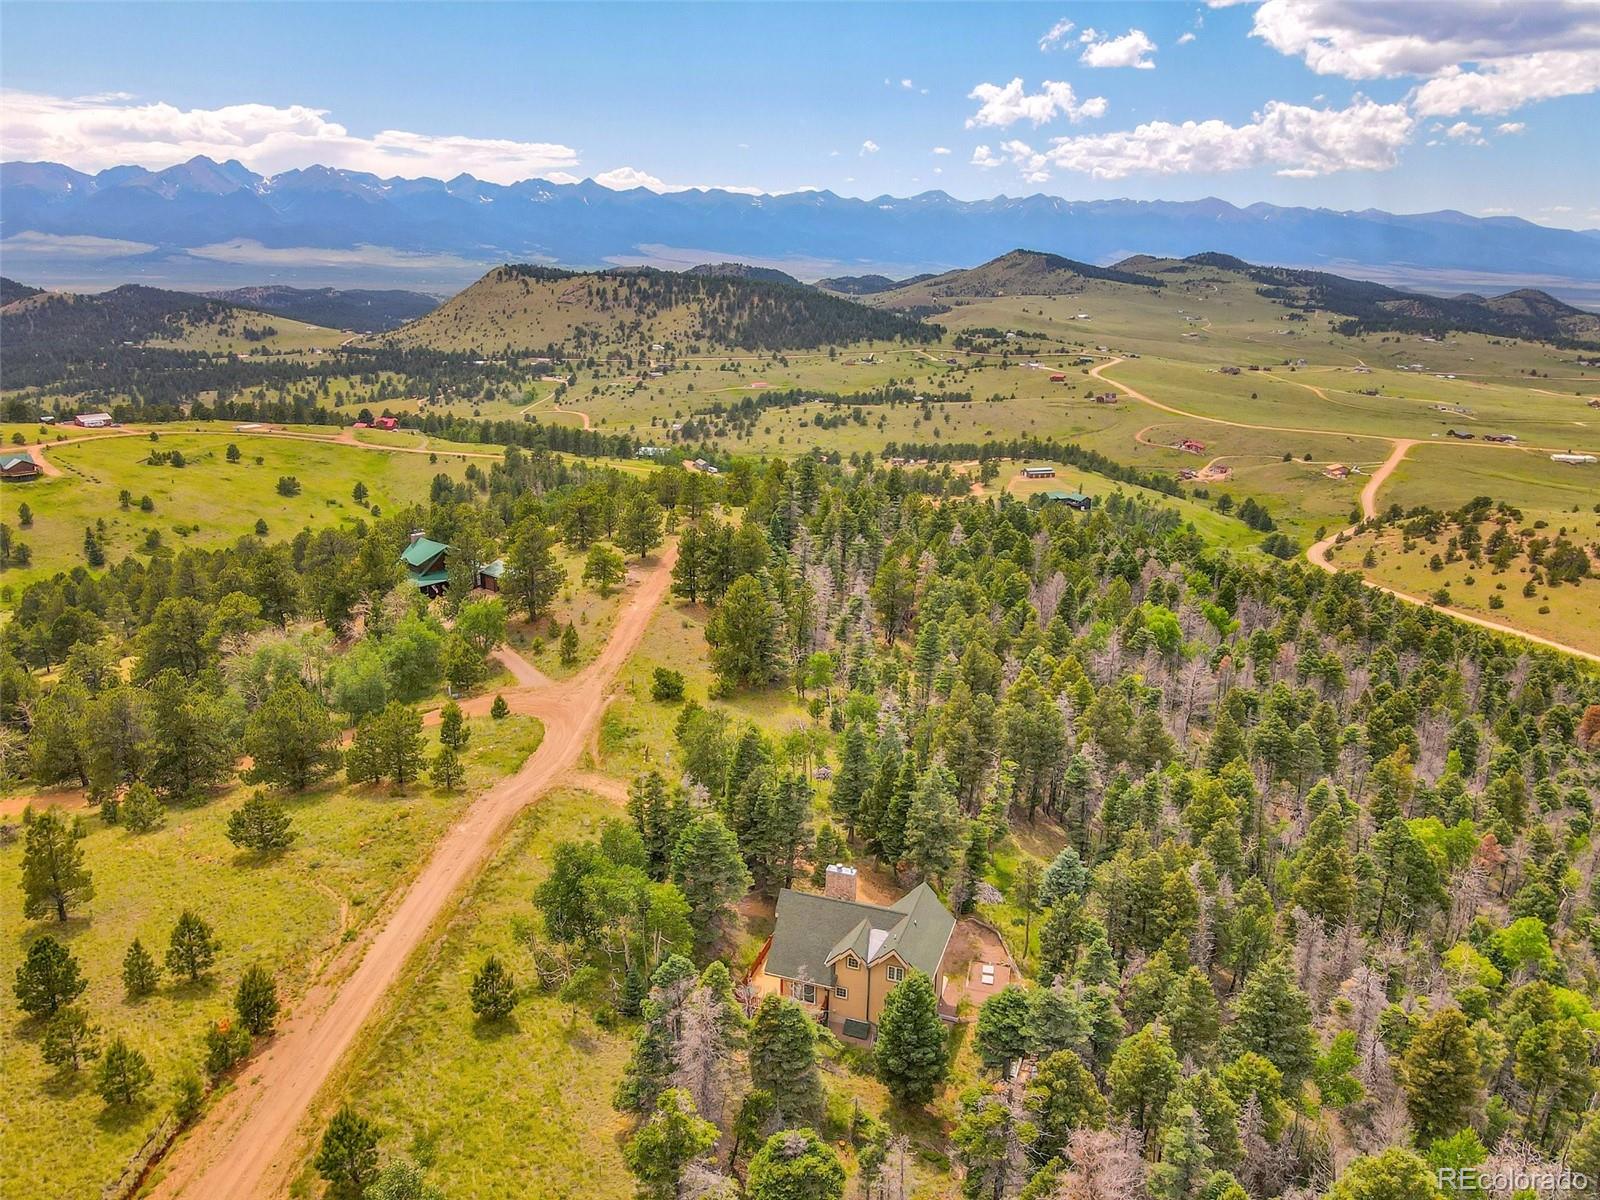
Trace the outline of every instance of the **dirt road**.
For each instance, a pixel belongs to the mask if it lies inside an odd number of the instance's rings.
[[[516,815],[576,765],[603,713],[611,685],[667,591],[676,548],[667,548],[620,613],[610,641],[593,664],[571,680],[503,692],[512,710],[537,715],[545,725],[544,742],[519,770],[477,799],[444,836],[415,880],[385,907],[388,913],[326,966],[306,996],[257,1060],[252,1061],[235,1086],[169,1154],[149,1195],[197,1200],[246,1200],[283,1195],[303,1158],[311,1131],[300,1128],[323,1088],[404,967],[490,856]]]

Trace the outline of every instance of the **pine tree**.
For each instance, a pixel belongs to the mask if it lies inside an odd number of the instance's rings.
[[[491,706],[490,713],[491,718],[495,720],[502,720],[510,715],[509,705],[501,694],[497,694]]]
[[[517,1000],[515,980],[496,955],[490,955],[473,978],[469,991],[470,1002],[474,1013],[479,1019],[491,1022],[504,1020],[511,1015]]]
[[[1176,983],[1165,1008],[1165,1016],[1174,1049],[1180,1058],[1201,1062],[1209,1061],[1215,1051],[1220,1029],[1220,1007],[1213,989],[1204,972],[1192,966]]]
[[[871,786],[873,767],[867,735],[859,721],[852,721],[844,732],[840,754],[840,767],[833,780],[830,801],[833,811],[845,825],[847,836],[854,837],[863,796]]]
[[[96,1089],[108,1107],[130,1107],[137,1103],[155,1078],[143,1054],[118,1037],[110,1043],[101,1059],[96,1078]]]
[[[33,818],[27,828],[22,865],[23,914],[32,919],[54,910],[58,922],[66,922],[71,907],[91,900],[95,893],[90,873],[85,865],[81,840],[87,835],[80,817],[69,823],[57,812],[49,809]]]
[[[1161,1161],[1150,1170],[1148,1188],[1153,1200],[1189,1200],[1197,1195],[1209,1175],[1213,1157],[1204,1139],[1204,1131],[1193,1107],[1183,1106],[1176,1114],[1161,1140]]]
[[[814,1022],[798,1003],[775,995],[767,995],[758,1009],[749,1036],[749,1064],[753,1086],[772,1095],[777,1120],[784,1125],[804,1124],[815,1120],[821,1114],[822,1090],[816,1058],[816,1035]]]
[[[132,833],[139,834],[153,832],[165,823],[165,807],[152,788],[142,782],[135,782],[126,791],[120,805],[120,817],[122,825]]]
[[[74,1072],[100,1055],[100,1027],[91,1022],[81,1007],[74,1005],[59,1009],[50,1019],[41,1042],[41,1052],[46,1064]]]
[[[1077,1054],[1070,1050],[1059,1050],[1042,1059],[1037,1066],[1025,1092],[1025,1105],[1039,1135],[1034,1150],[1041,1159],[1048,1159],[1062,1152],[1073,1132],[1079,1129],[1099,1129],[1105,1124],[1107,1105],[1092,1075]]]
[[[1030,1012],[1028,993],[1011,984],[986,1000],[980,1009],[976,1028],[975,1047],[983,1064],[991,1069],[998,1069],[1021,1058],[1028,1051],[1028,1031]]]
[[[471,730],[467,727],[462,709],[454,699],[449,699],[441,709],[438,736],[440,745],[450,748],[459,754],[464,751],[471,739]]]
[[[1295,902],[1330,928],[1340,924],[1350,913],[1354,899],[1356,883],[1352,857],[1346,844],[1344,824],[1337,810],[1330,806],[1316,817],[1297,857],[1293,894]]]
[[[130,945],[123,959],[122,976],[126,995],[131,999],[141,998],[154,992],[159,983],[161,969],[139,940],[135,939]]]
[[[563,629],[559,640],[559,656],[562,666],[571,666],[576,663],[580,648],[579,637],[574,623],[569,621]]]
[[[751,1159],[747,1175],[745,1197],[749,1200],[843,1200],[846,1179],[845,1170],[837,1154],[809,1128],[774,1132]]]
[[[346,1200],[359,1200],[378,1174],[379,1162],[379,1134],[375,1125],[346,1104],[336,1112],[325,1131],[313,1164],[321,1178],[328,1183],[330,1195]]]
[[[459,790],[465,782],[466,773],[457,751],[448,745],[441,745],[430,764],[428,773],[430,781],[436,789],[451,792]]]
[[[264,855],[284,850],[293,842],[295,835],[292,829],[292,819],[282,805],[258,789],[230,814],[227,825],[227,837],[234,846]]]
[[[1404,1089],[1407,1106],[1420,1144],[1452,1135],[1465,1126],[1479,1108],[1480,1082],[1480,1060],[1476,1039],[1462,1010],[1454,1006],[1438,1010],[1421,1024],[1400,1059],[1397,1074]]]
[[[1316,1043],[1311,1024],[1310,1004],[1305,994],[1293,982],[1285,955],[1280,953],[1252,973],[1232,1007],[1234,1019],[1228,1030],[1228,1041],[1232,1053],[1256,1052],[1281,1071],[1287,1089],[1294,1091],[1309,1074],[1316,1059]]]
[[[242,1026],[256,1037],[271,1033],[279,1008],[275,982],[270,972],[258,964],[252,964],[242,976],[235,995],[235,1010]]]
[[[642,1124],[624,1148],[624,1159],[639,1182],[639,1195],[647,1200],[672,1200],[679,1195],[679,1184],[688,1165],[703,1157],[716,1145],[717,1127],[698,1116],[687,1092],[674,1088],[662,1093],[649,1120]]]
[[[192,984],[197,982],[211,967],[221,946],[208,924],[192,911],[186,909],[180,915],[172,932],[166,956],[166,969],[175,976],[186,976]]]
[[[51,936],[45,935],[30,943],[23,962],[16,970],[13,990],[23,1011],[35,1019],[47,1019],[72,1002],[86,990],[87,986],[76,959],[68,949]]]
[[[961,843],[963,819],[955,802],[953,776],[942,764],[935,764],[926,771],[912,798],[906,817],[903,856],[923,879],[943,877],[955,863]]]
[[[692,819],[685,825],[674,846],[672,860],[672,877],[688,901],[696,933],[706,941],[713,939],[733,904],[751,888],[752,878],[741,857],[737,840],[722,819],[714,813],[707,813]]]
[[[303,791],[331,775],[339,767],[341,732],[324,703],[296,681],[277,687],[246,721],[243,748],[253,764],[243,777],[247,783],[258,783],[297,792]]]
[[[1107,1074],[1112,1108],[1120,1115],[1127,1117],[1134,1128],[1142,1132],[1159,1127],[1169,1098],[1181,1075],[1178,1060],[1164,1026],[1157,1022],[1138,1030],[1121,1043],[1113,1054]]]
[[[903,981],[892,988],[884,1000],[874,1052],[878,1075],[894,1097],[902,1102],[919,1106],[927,1104],[949,1074],[944,1027],[938,1015],[937,1001],[931,982],[925,974],[912,970]]]

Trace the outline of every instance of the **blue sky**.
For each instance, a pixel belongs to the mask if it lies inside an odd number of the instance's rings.
[[[1600,228],[1600,6],[1580,0],[1514,6],[1493,1],[1368,5],[1343,0],[1267,0],[1263,4],[997,4],[179,5],[4,4],[0,131],[5,158],[49,158],[91,171],[125,161],[159,168],[197,153],[238,158],[263,173],[319,162],[398,175],[595,178],[614,186],[732,186],[773,191],[818,186],[858,197],[942,189],[963,198],[1041,191],[1073,198],[1223,199],[1334,207],[1511,213],[1550,224]]]

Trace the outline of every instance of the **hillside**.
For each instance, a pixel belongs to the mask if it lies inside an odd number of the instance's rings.
[[[685,274],[708,277],[745,279],[796,286],[806,286],[796,277],[775,268],[761,267],[739,262],[725,262],[712,264],[700,264],[688,269]]]
[[[595,273],[576,273],[529,265],[510,265],[497,268],[431,313],[378,340],[376,344],[496,355],[511,351],[591,352],[600,347],[638,346],[646,354],[650,345],[698,346],[750,350],[808,349],[868,340],[934,341],[938,329],[803,286],[743,277],[629,268]]]
[[[1104,268],[1047,253],[1017,249],[978,266],[908,281],[893,290],[879,292],[875,299],[886,307],[920,312],[939,311],[946,307],[945,301],[1022,295],[1037,296],[1062,296],[1082,293],[1091,284],[1114,284],[1145,289],[1159,289],[1165,285],[1148,275],[1112,268]]]
[[[319,288],[304,289],[280,285],[272,285],[203,293],[206,297],[319,326],[363,333],[376,333],[396,328],[433,310],[439,303],[435,297],[414,291]]]
[[[0,308],[13,303],[41,293],[42,289],[35,288],[6,277],[0,277]]]
[[[1324,272],[1254,265],[1226,254],[1204,253],[1185,258],[1182,262],[1237,273],[1256,283],[1261,295],[1307,311],[1320,310],[1348,317],[1343,330],[1348,333],[1390,331],[1438,334],[1457,331],[1579,345],[1600,345],[1600,315],[1575,308],[1538,289],[1519,289],[1490,299],[1470,293],[1447,298],[1420,294]]]
[[[101,293],[38,292],[0,307],[0,337],[6,348],[6,382],[8,387],[36,386],[57,381],[71,369],[115,363],[140,350],[201,351],[222,354],[248,354],[253,351],[336,347],[341,336],[338,332],[187,293],[129,284]]]
[[[881,274],[830,277],[818,280],[817,286],[826,290],[846,295],[871,295],[917,284],[935,277],[928,272],[897,281]]]

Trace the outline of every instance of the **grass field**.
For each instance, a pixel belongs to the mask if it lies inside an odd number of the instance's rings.
[[[566,788],[550,793],[525,812],[426,955],[396,989],[397,1003],[388,1017],[367,1030],[336,1093],[381,1124],[386,1152],[417,1156],[429,1163],[429,1179],[450,1196],[517,1199],[527,1196],[619,1200],[632,1195],[633,1185],[620,1155],[623,1120],[611,1107],[612,1092],[629,1055],[629,1031],[608,1031],[555,997],[533,992],[534,971],[517,932],[522,923],[537,920],[530,896],[546,872],[555,842],[594,836],[601,821],[620,812],[614,802]],[[527,995],[504,1028],[488,1029],[476,1025],[466,998],[472,975],[491,952],[507,961]],[[319,1184],[307,1166],[292,1194],[314,1195]]]
[[[280,436],[235,434],[231,425],[215,423],[203,433],[162,428],[158,443],[140,435],[94,439],[50,449],[48,455],[63,475],[7,486],[0,494],[5,519],[32,549],[31,567],[8,570],[6,582],[14,587],[84,562],[84,530],[104,521],[104,534],[97,534],[109,562],[145,548],[152,530],[167,547],[223,544],[252,531],[258,518],[266,521],[271,538],[288,538],[302,528],[335,525],[368,515],[352,498],[353,485],[362,481],[380,511],[425,499],[435,474],[461,475],[465,461],[444,456],[435,464],[425,455],[391,453]],[[182,453],[186,466],[148,465],[151,451]],[[32,529],[17,529],[16,510],[25,501],[34,513]],[[297,478],[301,491],[287,498],[277,492],[280,477]],[[241,461],[230,464],[225,456],[229,443],[240,447]],[[126,512],[119,507],[119,493],[129,491],[133,504]],[[146,514],[138,505],[143,496],[150,496],[155,510]]]
[[[262,862],[238,851],[225,839],[227,817],[249,790],[242,786],[202,804],[171,808],[163,829],[137,836],[88,814],[85,856],[97,892],[92,902],[63,926],[52,920],[12,922],[0,944],[0,976],[9,982],[33,938],[49,933],[70,947],[90,984],[82,1002],[109,1037],[124,1036],[147,1056],[157,1077],[146,1104],[126,1114],[107,1114],[86,1072],[65,1079],[39,1058],[39,1028],[10,1006],[3,1025],[7,1086],[0,1101],[7,1148],[0,1160],[0,1192],[10,1200],[71,1200],[95,1193],[112,1179],[170,1108],[171,1089],[182,1071],[201,1063],[206,1025],[231,1012],[234,987],[245,966],[259,962],[274,971],[286,1007],[329,953],[377,913],[387,895],[411,877],[432,845],[473,793],[515,769],[540,743],[543,728],[531,717],[472,721],[468,786],[461,794],[437,794],[424,782],[403,795],[334,786],[286,800],[298,838],[285,854]],[[134,1003],[124,999],[120,963],[135,936],[159,961],[178,912],[191,907],[212,925],[223,946],[209,980],[193,986],[166,980],[154,995]],[[0,853],[0,891],[15,914],[23,848],[20,840]]]

